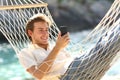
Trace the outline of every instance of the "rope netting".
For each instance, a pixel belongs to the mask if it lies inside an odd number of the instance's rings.
[[[110,66],[111,63],[117,55],[120,49],[120,18],[119,20],[120,12],[120,0],[115,0],[108,12],[98,25],[97,25],[95,29],[93,29],[91,33],[82,41],[76,44],[75,43],[71,41],[69,45],[66,49],[70,54],[80,54],[79,57],[75,58],[76,59],[72,62],[67,71],[62,77],[61,80],[100,80],[101,78],[110,67],[111,65]],[[17,54],[18,54],[20,50],[26,47],[27,47],[30,42],[30,41],[25,32],[25,27],[26,23],[29,19],[31,17],[36,14],[41,13],[45,14],[51,20],[52,24],[52,25],[50,28],[50,33],[49,31],[50,37],[49,41],[53,44],[55,44],[56,38],[59,31],[58,27],[57,26],[53,20],[51,15],[47,7],[47,4],[43,2],[40,0],[0,0],[0,30],[7,39],[14,49],[16,53]],[[94,42],[95,45],[88,51],[87,50],[81,54],[80,53],[81,46],[90,42]]]
[[[20,53],[18,52],[23,48],[27,46],[27,43],[28,45],[30,41],[25,32],[25,27],[26,23],[30,17],[31,17],[35,14],[40,13],[42,13],[48,16],[50,19],[52,23],[52,26],[50,30],[50,36],[51,34],[50,40],[55,40],[55,36],[56,36],[59,30],[56,26],[56,25],[53,21],[51,16],[48,10],[46,3],[41,2],[43,1],[38,0],[34,1],[36,0],[31,1],[33,0],[27,0],[29,1],[23,0],[24,1],[18,0],[3,0],[2,2],[1,0],[0,13],[0,30],[8,40],[14,49],[15,49],[16,53]],[[37,4],[39,5],[34,5]],[[27,9],[26,7],[27,4]],[[33,5],[32,7],[30,6]],[[11,9],[12,8],[14,9]]]

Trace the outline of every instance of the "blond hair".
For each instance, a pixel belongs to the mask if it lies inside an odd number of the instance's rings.
[[[34,29],[34,23],[37,22],[47,22],[47,23],[50,28],[51,24],[51,21],[50,20],[45,14],[39,13],[40,14],[36,14],[29,19],[26,25],[26,33],[30,40],[32,41],[31,37],[29,36],[28,31],[29,30],[33,31]]]
[[[49,17],[44,14],[40,13],[34,15],[28,20],[34,20],[34,19],[39,17],[40,18],[44,20],[48,23],[48,24],[50,27],[52,23],[51,22]]]

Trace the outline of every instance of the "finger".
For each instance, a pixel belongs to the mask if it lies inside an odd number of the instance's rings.
[[[68,36],[64,38],[66,40],[70,40],[69,36]]]
[[[64,42],[70,42],[70,39],[68,39]]]
[[[67,40],[65,44],[68,45],[70,42],[70,40]]]
[[[58,38],[62,37],[61,36],[61,32],[58,33]]]
[[[69,33],[67,33],[63,36],[61,37],[65,38],[69,37]]]

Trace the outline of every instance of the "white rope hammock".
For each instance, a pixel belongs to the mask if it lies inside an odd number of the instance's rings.
[[[120,49],[120,18],[119,20],[120,14],[120,0],[115,0],[108,12],[98,25],[96,27],[83,41],[79,42],[79,44],[73,44],[75,43],[71,41],[70,45],[66,48],[66,52],[67,51],[71,54],[75,55],[78,53],[80,53],[80,50],[81,46],[85,46],[85,44],[94,42],[96,44],[92,47],[91,47],[90,51],[87,51],[82,54],[72,62],[67,71],[62,77],[61,80],[100,80],[105,73],[110,67],[110,65],[113,60],[117,55]],[[58,27],[57,26],[53,20],[51,15],[47,7],[47,3],[45,3],[40,0],[0,0],[0,30],[7,39],[14,49],[16,53],[17,54],[18,54],[20,50],[26,47],[30,42],[30,41],[25,32],[25,25],[28,19],[35,14],[40,13],[42,13],[46,15],[51,20],[52,24],[51,28],[50,29],[50,39],[49,41],[53,44],[55,44],[56,38],[59,31]]]

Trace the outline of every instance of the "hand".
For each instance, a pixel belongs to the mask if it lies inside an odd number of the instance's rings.
[[[66,47],[70,41],[69,34],[70,33],[67,33],[64,35],[62,37],[60,32],[58,35],[58,38],[56,42],[56,46],[55,47],[59,48],[57,49],[62,49]]]

